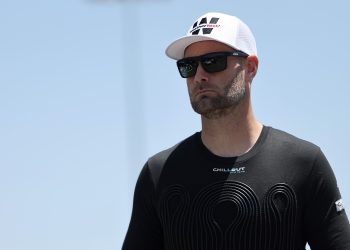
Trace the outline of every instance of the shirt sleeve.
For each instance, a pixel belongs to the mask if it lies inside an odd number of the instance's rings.
[[[159,220],[154,205],[154,197],[155,189],[149,169],[148,164],[146,164],[142,170],[136,184],[134,195],[133,208],[129,227],[121,250],[163,250],[163,238],[160,221]]]
[[[344,209],[340,206],[341,197],[334,174],[325,156],[320,150],[315,160],[313,168],[308,179],[308,186],[304,200],[305,198],[304,230],[306,230],[307,240],[312,250],[350,250],[350,228],[348,219]]]

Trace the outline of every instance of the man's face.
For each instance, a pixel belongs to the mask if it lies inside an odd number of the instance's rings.
[[[209,119],[220,118],[235,109],[241,102],[245,96],[246,90],[245,82],[244,59],[231,56],[227,56],[227,67],[224,71],[212,73],[206,72],[199,63],[196,74],[193,77],[187,78],[187,83],[191,104],[195,112],[200,114]],[[215,52],[230,52],[234,51],[231,47],[214,41],[204,41],[192,44],[185,50],[185,57],[193,57]]]

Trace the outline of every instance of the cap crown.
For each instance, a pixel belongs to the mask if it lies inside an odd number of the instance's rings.
[[[178,39],[168,46],[166,53],[169,57],[177,60],[183,58],[186,47],[195,42],[208,40],[212,40],[220,42],[251,55],[257,55],[257,52],[255,39],[249,27],[239,19],[237,17],[221,13],[214,12],[201,15],[190,27],[185,37]]]

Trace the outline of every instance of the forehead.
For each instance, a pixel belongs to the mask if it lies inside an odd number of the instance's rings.
[[[199,56],[205,54],[213,52],[224,52],[226,51],[230,52],[234,50],[233,48],[225,44],[218,42],[210,40],[206,41],[202,41],[194,43],[190,45],[185,49],[184,56],[187,57]]]

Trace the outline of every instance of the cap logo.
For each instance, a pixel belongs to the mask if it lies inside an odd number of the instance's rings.
[[[220,27],[221,26],[216,23],[219,21],[219,18],[213,17],[210,20],[208,24],[207,19],[205,16],[204,18],[202,18],[198,24],[198,21],[197,21],[193,24],[192,29],[189,33],[190,33],[193,35],[197,35],[199,34],[201,30],[204,35],[207,35],[211,33],[214,28]]]

